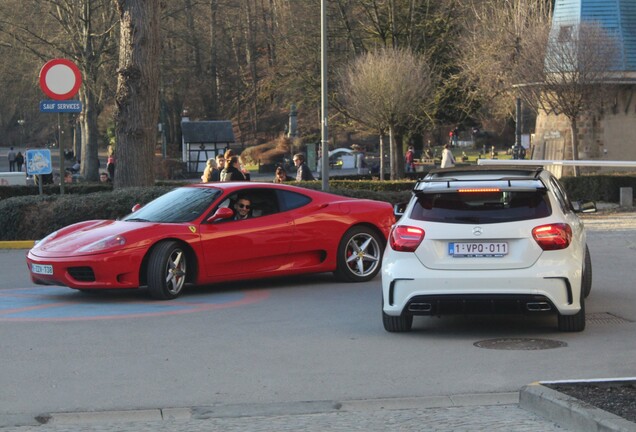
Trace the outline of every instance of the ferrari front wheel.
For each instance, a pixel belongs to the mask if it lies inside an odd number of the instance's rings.
[[[335,274],[339,279],[350,282],[362,282],[370,280],[376,276],[380,269],[383,250],[381,240],[377,233],[371,228],[359,226],[349,229],[343,236],[340,242],[337,253],[337,267]]]
[[[185,284],[187,267],[187,260],[185,251],[177,241],[165,241],[156,245],[152,251],[148,261],[147,280],[149,292],[152,298],[163,300],[173,299],[179,296]]]

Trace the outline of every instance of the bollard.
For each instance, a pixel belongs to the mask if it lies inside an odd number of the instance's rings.
[[[620,199],[619,203],[620,207],[627,208],[632,208],[633,206],[633,188],[631,187],[621,187],[620,190]]]

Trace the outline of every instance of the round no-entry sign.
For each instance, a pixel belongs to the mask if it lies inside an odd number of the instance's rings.
[[[40,86],[44,93],[53,100],[64,100],[69,99],[77,93],[81,85],[81,74],[79,68],[72,62],[66,59],[54,59],[47,62],[41,69],[39,78]]]

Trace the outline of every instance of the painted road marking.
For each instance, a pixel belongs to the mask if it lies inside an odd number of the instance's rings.
[[[144,300],[145,292],[122,292],[117,295],[108,295],[104,293],[82,293],[62,287],[31,287],[33,288],[0,289],[0,322],[41,321],[74,321],[137,318],[194,313],[242,306],[259,302],[269,298],[270,292],[266,290],[256,290],[191,294],[168,301]]]

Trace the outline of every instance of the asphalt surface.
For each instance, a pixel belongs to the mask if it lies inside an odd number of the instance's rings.
[[[529,383],[517,392],[499,393],[458,394],[421,397],[354,400],[328,400],[262,403],[241,403],[188,406],[169,406],[133,410],[43,413],[37,418],[21,414],[0,416],[0,430],[5,432],[40,431],[70,432],[83,431],[265,431],[384,431],[388,430],[409,431],[423,430],[438,431],[565,431],[636,431],[636,424],[582,403],[537,383]],[[636,213],[614,212],[609,211],[587,217],[586,222],[589,231],[609,231],[619,233],[636,229]]]

